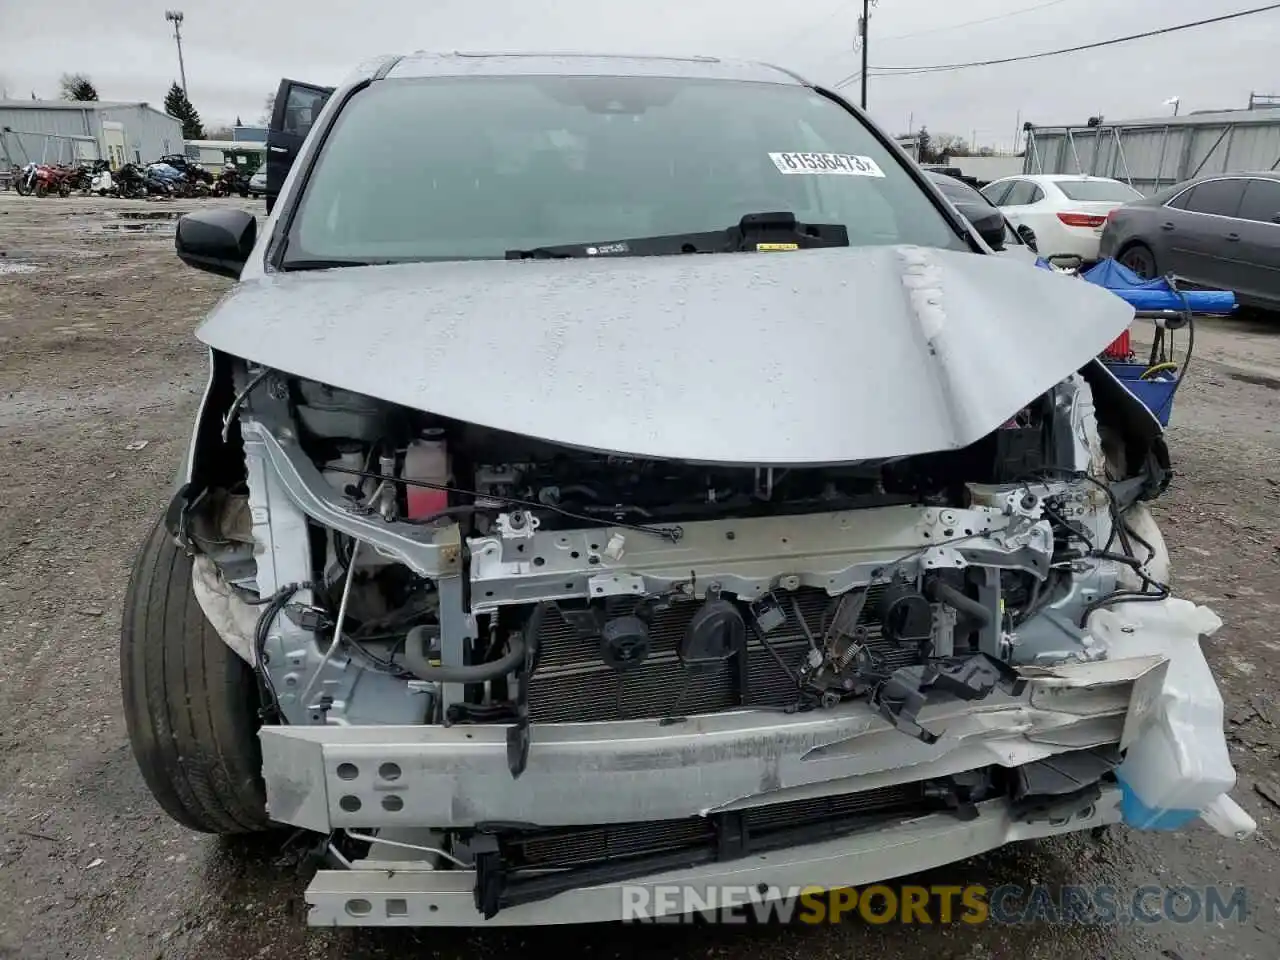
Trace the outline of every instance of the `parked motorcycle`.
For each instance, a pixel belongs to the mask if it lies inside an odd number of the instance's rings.
[[[37,164],[29,162],[16,170],[13,180],[14,189],[22,196],[31,196],[34,192]]]
[[[90,192],[103,197],[110,195],[116,192],[116,185],[110,169],[106,168],[95,174],[92,178],[90,186]]]
[[[215,179],[213,174],[202,164],[197,160],[182,154],[167,154],[159,158],[158,163],[166,164],[182,172],[191,183],[199,182],[212,183]]]
[[[88,195],[93,188],[95,178],[104,171],[109,171],[109,163],[105,160],[97,160],[95,161],[82,161],[72,172],[68,179],[69,185],[72,190],[78,190],[84,195]]]
[[[39,197],[55,194],[60,197],[70,196],[72,189],[72,182],[75,172],[73,168],[62,164],[42,166],[38,171],[35,195]]]
[[[159,182],[148,176],[135,163],[125,163],[114,175],[115,188],[118,196],[128,199],[144,198],[151,194]]]
[[[64,197],[71,194],[71,179],[74,171],[62,165],[53,165],[29,163],[23,169],[21,175],[15,183],[15,187],[21,195],[43,197],[54,194]]]
[[[245,199],[249,196],[249,180],[235,166],[226,166],[213,184],[212,191],[214,196],[229,196],[234,193]]]
[[[185,196],[189,195],[187,178],[183,172],[164,162],[155,162],[147,165],[144,172],[145,176],[164,185],[166,189],[165,194],[173,196]]]

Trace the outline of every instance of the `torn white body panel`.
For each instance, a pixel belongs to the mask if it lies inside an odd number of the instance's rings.
[[[236,595],[220,576],[216,565],[208,556],[198,555],[193,560],[192,590],[203,613],[220,637],[239,657],[252,666],[258,664],[253,639],[260,610],[246,603]]]
[[[1092,614],[1088,627],[1113,656],[1132,656],[1138,651],[1158,653],[1168,659],[1168,670],[1155,702],[1149,706],[1117,774],[1125,793],[1125,821],[1142,828],[1174,829],[1207,812],[1210,825],[1231,835],[1250,835],[1257,826],[1226,796],[1237,780],[1224,735],[1224,708],[1222,698],[1200,647],[1200,638],[1214,635],[1222,626],[1221,619],[1209,609],[1178,597],[1158,602],[1128,602]]]

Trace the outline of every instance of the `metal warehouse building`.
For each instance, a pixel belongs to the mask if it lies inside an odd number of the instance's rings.
[[[1147,195],[1193,177],[1216,173],[1265,171],[1280,168],[1280,108],[1194,113],[1183,116],[1113,122],[1099,121],[1089,125],[1056,127],[1028,125],[1024,174],[1086,174],[1121,179]]]
[[[0,100],[0,165],[22,165],[29,161],[52,163],[73,163],[79,160],[108,159],[115,168],[126,162],[151,162],[166,154],[184,152],[181,122],[144,102],[138,103],[103,101],[81,102],[26,100]]]

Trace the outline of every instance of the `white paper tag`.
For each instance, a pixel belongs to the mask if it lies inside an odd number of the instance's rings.
[[[827,175],[844,176],[885,177],[884,173],[874,160],[866,156],[832,153],[786,152],[769,153],[769,156],[781,174]]]

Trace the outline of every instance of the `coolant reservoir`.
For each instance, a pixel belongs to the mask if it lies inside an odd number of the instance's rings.
[[[364,465],[364,454],[362,448],[357,444],[342,446],[338,457],[325,464],[322,475],[329,484],[340,493],[345,494],[348,486],[358,486],[362,479],[357,475],[347,471],[360,471]]]
[[[1199,637],[1213,634],[1223,623],[1211,610],[1177,597],[1162,601],[1121,603],[1093,614],[1089,622],[1090,633],[1105,643],[1110,659],[1159,655],[1169,658],[1169,667],[1157,702],[1130,745],[1117,773],[1122,789],[1122,807],[1125,823],[1141,829],[1176,829],[1197,816],[1217,809],[1236,779],[1224,737],[1224,702],[1199,645]],[[1218,828],[1213,816],[1205,816],[1210,825]]]
[[[424,431],[423,436],[409,445],[406,452],[402,476],[406,480],[415,480],[444,485],[450,482],[450,472],[447,450],[442,431]],[[419,519],[441,513],[448,505],[448,491],[406,484],[407,515],[411,519]]]

